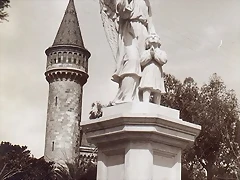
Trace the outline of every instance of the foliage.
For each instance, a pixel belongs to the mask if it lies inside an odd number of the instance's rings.
[[[97,103],[92,103],[91,109],[92,108],[89,114],[89,119],[96,119],[101,117],[103,113],[102,110],[103,104],[102,106],[100,102],[95,102]]]
[[[239,147],[237,139],[237,124],[239,124],[239,112],[237,100],[235,93],[231,90],[227,90],[222,80],[215,73],[210,79],[209,83],[205,84],[200,88],[199,88],[192,78],[186,78],[183,83],[182,83],[171,75],[167,74],[165,76],[165,82],[167,93],[163,96],[163,100],[162,104],[168,107],[180,110],[180,115],[183,120],[197,124],[202,125],[202,130],[195,142],[193,147],[186,150],[183,155],[183,173],[189,177],[183,177],[183,179],[206,179],[210,180],[222,178],[236,178],[235,172],[237,171],[237,161],[239,158]]]
[[[10,5],[10,0],[0,0],[0,22],[3,20],[7,20],[6,17],[8,17],[8,13],[6,12],[5,11],[6,8],[10,7],[9,3]]]
[[[49,163],[47,162],[42,158],[38,159],[33,157],[30,153],[26,146],[13,145],[8,142],[2,142],[0,145],[0,179],[3,180],[42,180],[51,180],[53,176],[53,163]]]
[[[107,107],[113,106],[113,104],[114,103],[110,102],[106,105],[103,105],[99,102],[94,102],[96,103],[92,103],[91,109],[92,108],[89,114],[89,119],[96,119],[102,117],[103,113],[102,108]]]
[[[80,158],[73,163],[66,163],[66,165],[59,165],[52,162],[47,162],[42,158],[38,159],[33,157],[29,151],[26,146],[13,145],[8,142],[2,142],[0,145],[0,180],[96,180],[96,166],[94,162],[84,160]]]
[[[66,166],[60,165],[57,167],[55,171],[57,180],[96,180],[96,166],[93,162],[89,161],[80,160],[72,163],[66,163]]]
[[[240,172],[240,150],[239,146],[240,136],[240,131],[239,110],[236,96],[233,90],[227,90],[225,84],[217,74],[213,74],[208,83],[199,88],[193,78],[189,77],[182,82],[177,79],[173,76],[169,74],[164,74],[165,79],[166,93],[162,98],[162,105],[172,108],[180,110],[180,118],[189,122],[201,125],[202,129],[193,146],[184,151],[182,157],[182,179],[187,180],[194,180],[235,179],[239,180]],[[97,112],[102,115],[100,107]]]

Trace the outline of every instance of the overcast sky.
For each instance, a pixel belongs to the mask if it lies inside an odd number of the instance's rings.
[[[46,61],[45,49],[52,45],[54,39],[66,8],[68,0],[20,0],[16,1],[12,0],[10,9],[8,9],[9,15],[9,22],[0,23],[0,140],[9,141],[14,144],[27,145],[34,155],[37,157],[43,156],[45,133],[48,91],[48,84],[44,76]],[[199,86],[208,81],[209,77],[215,72],[222,78],[229,89],[234,89],[239,99],[240,97],[240,19],[240,0],[150,0],[153,8],[153,18],[157,31],[160,36],[162,43],[162,48],[167,52],[169,59],[163,70],[174,75],[182,81],[185,77],[193,77]],[[90,77],[84,88],[83,105],[83,115],[82,120],[86,120],[89,112],[91,103],[97,100],[106,103],[113,99],[118,87],[110,80],[114,67],[114,61],[103,30],[99,13],[99,7],[98,0],[75,0],[76,8],[85,45],[92,55],[89,61],[89,73]]]

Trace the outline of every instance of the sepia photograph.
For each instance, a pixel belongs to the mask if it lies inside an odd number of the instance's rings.
[[[240,20],[240,0],[66,0],[0,0],[0,180],[240,180]]]

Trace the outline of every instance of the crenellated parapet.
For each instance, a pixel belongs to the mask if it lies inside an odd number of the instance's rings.
[[[73,69],[57,68],[59,69],[47,71],[45,74],[46,78],[46,80],[50,83],[57,81],[66,81],[68,80],[73,81],[81,85],[82,86],[87,82],[88,76],[87,74],[77,69]]]
[[[88,78],[88,60],[90,56],[91,55],[89,51],[84,48],[79,47],[70,45],[64,45],[66,46],[59,45],[61,46],[53,46],[47,49],[45,52],[47,56],[47,63],[45,75],[48,82],[50,83],[56,81],[60,81],[67,80],[74,81],[80,84],[80,85],[84,85],[86,82]]]

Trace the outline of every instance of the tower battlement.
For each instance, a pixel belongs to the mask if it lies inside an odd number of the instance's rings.
[[[75,46],[64,46],[60,45],[62,46],[53,46],[47,49],[45,52],[47,56],[47,64],[46,71],[48,71],[59,68],[66,67],[70,69],[72,68],[81,70],[82,72],[87,74],[88,72],[88,60],[90,56],[91,55],[89,51],[84,48],[82,48]]]
[[[48,82],[49,82],[67,79],[72,80],[79,83],[83,86],[85,84],[88,78],[88,60],[90,56],[91,55],[89,51],[84,48],[79,47],[70,45],[60,45],[56,46],[53,46],[47,49],[45,52],[47,56],[47,62],[45,75]]]

